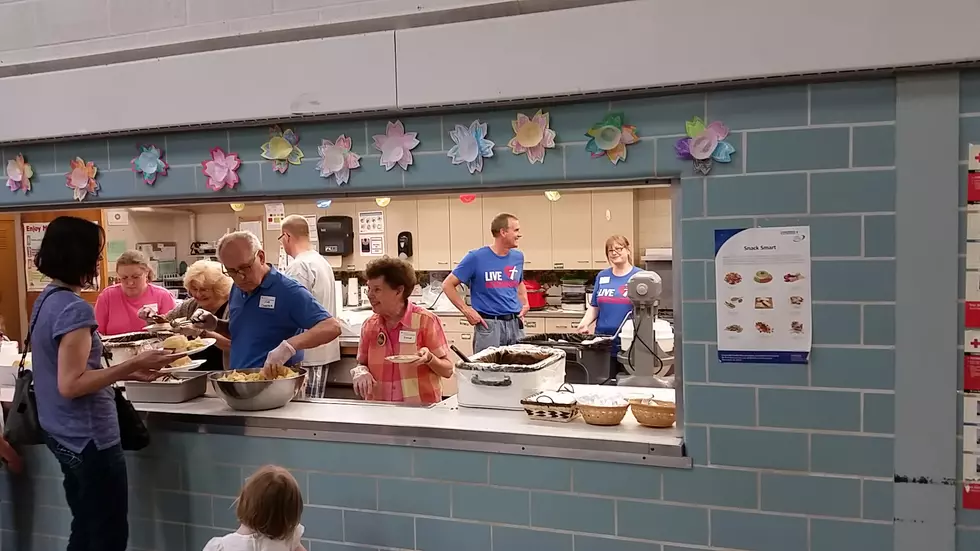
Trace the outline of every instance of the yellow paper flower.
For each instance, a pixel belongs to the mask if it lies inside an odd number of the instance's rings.
[[[511,122],[515,135],[508,144],[513,153],[518,155],[526,153],[530,164],[543,163],[546,149],[555,148],[556,133],[549,128],[550,123],[549,114],[539,110],[533,117],[529,118],[524,113],[518,113],[517,120]]]
[[[299,138],[298,134],[291,129],[281,130],[279,126],[275,126],[270,129],[270,140],[261,146],[262,151],[261,156],[266,159],[273,161],[274,167],[274,171],[284,174],[288,168],[289,164],[299,165],[305,155],[298,146]]]
[[[94,195],[97,194],[99,187],[95,178],[97,173],[97,169],[93,162],[87,162],[77,156],[74,160],[70,161],[70,171],[66,174],[67,186],[73,190],[74,200],[81,201],[90,193]]]

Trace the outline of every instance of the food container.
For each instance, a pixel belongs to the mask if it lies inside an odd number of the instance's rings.
[[[294,367],[290,368],[298,375],[282,379],[254,381],[224,381],[219,379],[230,374],[230,371],[218,371],[209,373],[208,378],[215,393],[233,409],[243,411],[259,411],[273,409],[285,406],[299,393],[304,386],[307,373],[306,368]],[[262,368],[235,370],[244,373],[258,373]]]
[[[109,357],[108,364],[112,366],[133,358],[143,351],[159,346],[161,340],[148,332],[133,332],[101,337],[102,343]]]
[[[186,373],[174,373],[169,376],[176,380],[172,382],[154,381],[156,382],[126,381],[125,386],[126,397],[133,402],[168,403],[178,403],[185,402],[204,395],[207,389],[207,373],[184,372]]]
[[[527,336],[519,341],[520,344],[528,344],[537,346],[558,348],[566,352],[566,377],[565,382],[576,384],[591,384],[598,385],[615,378],[619,366],[614,361],[612,352],[613,338],[606,336],[580,334],[546,333]]]
[[[676,404],[672,402],[660,401],[654,399],[630,400],[630,408],[634,416],[639,424],[647,427],[656,428],[669,428],[673,426],[676,420]]]
[[[626,399],[616,396],[606,396],[594,395],[580,397],[578,401],[578,408],[583,417],[584,421],[588,424],[602,426],[612,426],[619,425],[624,418],[631,404]]]
[[[500,347],[492,347],[470,356],[470,362],[461,361],[456,363],[458,392],[457,399],[460,406],[512,410],[524,410],[521,400],[539,391],[557,388],[564,383],[566,353],[561,349],[522,345]]]
[[[560,422],[567,422],[576,418],[578,414],[574,390],[570,385],[565,384],[561,386],[557,392],[540,392],[527,397],[520,401],[529,418]]]

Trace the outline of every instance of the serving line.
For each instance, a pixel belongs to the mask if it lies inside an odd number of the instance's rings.
[[[523,412],[458,407],[455,396],[430,407],[410,407],[381,403],[325,399],[314,402],[293,402],[280,409],[256,412],[233,411],[219,398],[204,397],[178,404],[134,403],[135,409],[146,414],[150,429],[388,445],[549,457],[682,468],[692,468],[692,459],[684,456],[682,433],[679,429],[653,429],[640,426],[629,414],[620,426],[604,427],[588,425],[580,420],[565,423],[531,420]],[[13,387],[2,387],[0,391],[0,400],[8,406],[13,396]]]

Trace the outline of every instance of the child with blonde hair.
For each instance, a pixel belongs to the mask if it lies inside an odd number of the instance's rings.
[[[302,493],[296,480],[285,468],[269,465],[261,468],[247,479],[236,502],[236,514],[241,525],[237,531],[222,537],[214,538],[206,545],[203,551],[307,551],[300,541],[305,529],[300,523],[303,509]]]

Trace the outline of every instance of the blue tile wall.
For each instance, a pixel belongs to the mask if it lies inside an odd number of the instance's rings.
[[[262,463],[275,461],[291,469],[305,485],[308,550],[364,550],[589,551],[679,551],[685,549],[734,549],[750,551],[888,549],[893,545],[895,329],[895,82],[888,80],[784,86],[550,107],[559,145],[535,166],[506,149],[515,110],[402,118],[408,130],[419,132],[420,144],[410,171],[384,171],[369,140],[388,119],[296,124],[306,159],[281,176],[257,156],[268,129],[235,129],[4,148],[4,159],[22,150],[39,173],[32,195],[1,193],[0,208],[72,200],[63,180],[68,157],[82,152],[100,163],[102,192],[95,202],[131,197],[171,199],[192,194],[211,199],[198,166],[216,144],[242,155],[241,188],[219,194],[223,202],[236,197],[340,192],[315,172],[318,139],[350,135],[363,163],[343,192],[373,192],[394,189],[471,189],[580,180],[623,180],[654,176],[681,178],[681,262],[687,452],[696,464],[691,471],[483,453],[176,433],[157,434],[157,444],[132,462],[134,549],[196,551],[235,522],[229,504],[241,479]],[[713,231],[719,228],[805,224],[812,227],[813,351],[809,366],[731,365],[717,362],[713,276]],[[732,163],[716,166],[708,177],[694,176],[691,164],[674,158],[673,145],[693,115],[726,122],[737,150]],[[36,548],[64,547],[67,521],[57,468],[43,449],[32,453],[36,507],[50,514],[30,528]],[[583,131],[610,111],[623,111],[642,137],[619,166],[587,157]],[[450,128],[477,118],[487,121],[497,148],[481,174],[473,175],[446,159]],[[137,181],[128,164],[140,142],[164,146],[173,171],[151,188]],[[980,141],[980,71],[962,77],[961,160],[969,141]],[[0,545],[13,541],[12,491],[7,480],[0,481]],[[960,511],[959,550],[980,546],[980,516]]]

